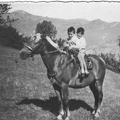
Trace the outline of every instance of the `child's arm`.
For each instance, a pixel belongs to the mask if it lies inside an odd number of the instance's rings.
[[[86,47],[86,42],[84,38],[83,37],[79,39],[77,39],[76,44],[77,45],[72,45],[71,44],[70,49],[75,48],[79,49],[80,50],[87,48]]]
[[[69,49],[75,48],[79,49],[79,46],[77,44],[77,37],[75,35],[70,42],[69,40],[70,45]]]
[[[68,48],[70,49],[75,48],[79,49],[79,46],[75,45],[72,45]]]

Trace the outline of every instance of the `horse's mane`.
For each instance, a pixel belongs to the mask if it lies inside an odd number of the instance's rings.
[[[54,42],[53,41],[52,39],[47,36],[46,39],[53,47],[57,49],[58,45]]]
[[[44,40],[46,41],[45,44],[46,42],[47,49],[49,49],[51,51],[57,50],[59,47],[54,41],[53,43],[53,40],[47,36]]]

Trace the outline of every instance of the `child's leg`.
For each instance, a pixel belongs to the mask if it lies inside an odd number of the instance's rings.
[[[81,67],[81,73],[84,74],[85,73],[84,69],[84,65],[81,54],[80,52],[78,55],[78,57]]]
[[[82,62],[83,60],[84,69],[86,74],[89,74],[88,69],[87,71],[87,66],[85,62],[84,55],[86,54],[82,53],[81,52]]]

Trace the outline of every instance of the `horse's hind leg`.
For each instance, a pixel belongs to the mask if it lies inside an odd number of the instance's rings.
[[[95,98],[94,110],[92,114],[94,114],[95,117],[99,117],[101,104],[102,102],[103,97],[102,86],[101,82],[98,80],[95,81],[89,86],[91,90],[92,91]]]

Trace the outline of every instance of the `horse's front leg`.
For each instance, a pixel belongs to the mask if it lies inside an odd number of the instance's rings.
[[[62,92],[63,104],[63,108],[65,112],[63,116],[63,119],[65,120],[69,120],[70,115],[69,108],[69,102],[68,95],[69,97],[68,85],[64,83],[63,82],[62,88]]]
[[[53,87],[57,96],[59,104],[59,111],[60,109],[59,114],[57,117],[58,120],[62,120],[64,113],[63,104],[62,93],[61,89],[58,85],[54,84]]]
[[[57,117],[58,120],[62,120],[62,118],[65,113],[63,107],[63,102],[61,90],[60,91],[56,91],[56,94],[58,98],[59,106],[59,115]]]

